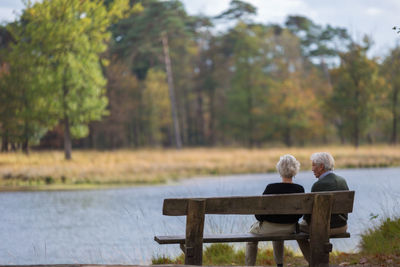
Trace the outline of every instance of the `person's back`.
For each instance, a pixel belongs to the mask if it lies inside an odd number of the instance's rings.
[[[303,186],[300,185],[295,183],[285,183],[282,182],[278,183],[274,183],[268,184],[263,193],[263,195],[274,194],[286,194],[299,193],[303,193],[305,192]],[[289,224],[297,223],[298,221],[302,216],[303,215],[293,215],[288,214],[284,215],[255,215],[256,219],[261,222],[266,221],[274,223]]]
[[[311,192],[334,191],[345,191],[349,190],[346,180],[342,177],[331,172],[325,176],[314,183],[312,187]],[[339,228],[347,225],[348,214],[332,214],[331,217],[330,228]],[[309,225],[309,216],[305,216],[305,219]]]
[[[312,170],[314,174],[318,181],[314,183],[311,189],[311,192],[338,191],[345,191],[349,190],[346,180],[342,177],[333,173],[334,163],[334,159],[329,153],[325,152],[318,153],[314,153],[311,157],[312,165]],[[347,220],[348,218],[347,214],[331,214],[330,231],[331,234],[337,234],[346,232],[347,228]],[[297,240],[300,248],[306,260],[309,261],[310,254],[309,247],[309,240]],[[303,220],[300,224],[300,230],[304,232],[309,232],[309,227],[311,220],[311,215],[304,215]]]
[[[349,190],[346,180],[342,177],[334,173],[330,173],[323,178],[314,183],[312,187],[311,192],[332,191],[336,191]]]
[[[276,166],[283,182],[268,184],[263,193],[264,195],[269,194],[279,194],[302,193],[304,192],[304,188],[300,185],[293,183],[292,179],[298,172],[301,164],[291,155],[283,155],[280,159]],[[298,220],[301,216],[297,215],[284,214],[280,215],[255,215],[257,221],[251,226],[250,233],[257,234],[280,234],[284,235],[296,232],[296,225]],[[245,261],[246,265],[251,266],[255,265],[257,253],[258,242],[248,242],[246,245],[246,250]],[[274,259],[278,267],[283,266],[284,246],[284,240],[280,241],[273,241]]]

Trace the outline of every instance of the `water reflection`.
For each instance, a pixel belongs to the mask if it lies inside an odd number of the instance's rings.
[[[174,185],[129,188],[108,190],[69,192],[34,192],[0,193],[0,264],[44,264],[77,263],[108,264],[148,264],[153,255],[178,255],[180,251],[177,245],[159,245],[153,241],[153,235],[183,234],[185,227],[185,217],[168,217],[161,214],[163,198],[172,197],[184,197],[256,195],[261,194],[266,184],[279,181],[277,174],[256,174],[186,180]],[[350,188],[356,191],[354,211],[349,217],[349,228],[352,235],[351,239],[334,240],[334,248],[347,251],[355,250],[359,239],[359,234],[383,217],[399,214],[399,180],[400,168],[337,170],[338,174],[346,177]],[[253,216],[239,216],[235,215],[223,216],[214,215],[206,217],[205,233],[239,233],[247,230],[254,220]],[[315,180],[310,172],[302,172],[294,179],[309,191]],[[297,249],[295,241],[287,243]],[[371,214],[379,216],[373,220]]]

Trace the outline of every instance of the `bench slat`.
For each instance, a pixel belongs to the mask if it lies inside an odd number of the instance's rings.
[[[247,233],[245,234],[219,234],[215,235],[209,234],[205,234],[203,238],[203,243],[214,243],[237,242],[243,242],[266,241],[289,240],[294,240],[309,239],[309,234],[304,233],[285,235],[260,235]],[[154,239],[157,243],[162,244],[185,244],[185,235],[177,235],[175,236],[155,236]],[[344,233],[342,234],[331,235],[330,238],[349,238],[351,233]]]
[[[334,194],[334,201],[332,209],[332,213],[351,213],[353,209],[354,195],[355,191],[331,191],[328,192],[289,194],[254,196],[222,197],[210,198],[196,198],[206,201],[205,213],[208,214],[311,214],[315,194]],[[165,199],[163,206],[163,214],[173,216],[182,216],[187,214],[188,198],[179,198],[175,199]]]

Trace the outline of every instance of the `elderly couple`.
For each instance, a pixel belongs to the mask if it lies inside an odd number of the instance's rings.
[[[334,163],[334,159],[329,153],[323,152],[315,153],[311,156],[312,166],[312,170],[318,181],[313,184],[310,192],[349,190],[345,179],[333,173]],[[282,182],[278,183],[268,184],[263,194],[277,194],[300,193],[304,193],[304,187],[298,184],[293,183],[292,179],[298,172],[300,168],[300,164],[293,155],[283,155],[280,159],[276,166],[277,170],[282,178]],[[257,222],[252,225],[249,233],[260,234],[287,234],[295,232],[297,223],[302,215],[255,215]],[[347,214],[333,214],[331,218],[330,230],[331,234],[342,233],[346,232],[347,228]],[[245,256],[246,265],[255,265],[257,254],[257,242],[248,242],[246,248],[246,258]],[[278,267],[283,266],[284,241],[273,241],[273,249],[275,261]],[[309,261],[310,253],[309,240],[297,240],[299,246],[306,260]],[[308,232],[308,225],[310,222],[310,215],[304,215],[303,220],[299,223],[300,231]]]

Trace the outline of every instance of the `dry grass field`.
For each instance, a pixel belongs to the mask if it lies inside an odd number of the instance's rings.
[[[301,170],[310,170],[310,155],[315,152],[322,151],[328,151],[333,155],[336,161],[336,168],[354,168],[400,166],[400,148],[395,146],[364,146],[357,149],[349,146],[326,146],[328,147],[300,148],[244,149],[240,148],[198,148],[184,149],[179,151],[171,149],[167,150],[155,149],[107,151],[73,151],[73,159],[69,161],[64,160],[63,151],[49,151],[33,152],[28,156],[21,153],[0,153],[0,190],[49,189],[73,189],[93,187],[161,183],[182,178],[197,176],[250,173],[274,172],[276,163],[281,155],[289,153],[295,156],[301,163]]]

